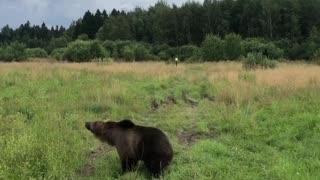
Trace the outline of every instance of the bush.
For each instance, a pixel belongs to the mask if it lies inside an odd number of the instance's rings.
[[[266,69],[271,68],[271,69],[276,67],[277,66],[277,62],[273,60],[268,59],[266,56],[261,53],[257,53],[253,52],[255,53],[248,53],[247,57],[246,58],[243,63],[243,68],[247,70],[250,70],[259,68]]]
[[[87,41],[77,40],[77,41],[70,43],[64,53],[63,58],[64,59],[71,61],[78,62],[82,62],[89,61],[96,58],[104,58],[106,55],[106,51],[98,41]]]
[[[219,37],[212,35],[207,35],[203,43],[202,44],[202,56],[204,60],[213,61],[211,60],[215,61],[222,60],[224,56],[224,51],[223,42]]]
[[[266,56],[271,59],[278,59],[283,57],[284,51],[281,49],[275,46],[272,42],[266,43],[259,39],[253,38],[252,39],[248,39],[242,42],[242,46],[245,54],[252,53],[260,53]]]
[[[109,57],[110,55],[109,51],[106,51],[103,47],[100,42],[96,41],[92,41],[90,44],[90,54],[92,57],[93,58],[100,58]]]
[[[301,59],[305,56],[303,55],[304,53],[304,49],[302,45],[296,42],[297,43],[293,43],[293,45],[289,48],[288,49],[288,57],[291,59]]]
[[[135,59],[135,54],[134,49],[130,46],[125,46],[123,52],[123,58],[127,61],[134,61]]]
[[[184,45],[186,46],[182,46],[178,48],[177,55],[180,60],[183,61],[191,59],[193,56],[193,58],[198,56],[199,54],[199,48],[197,46],[191,45]]]
[[[242,40],[240,35],[235,34],[231,33],[233,34],[228,34],[225,38],[225,58],[231,60],[239,59],[242,54],[242,49],[241,42]]]
[[[278,47],[283,50],[283,58],[287,58],[286,59],[290,58],[290,55],[289,52],[291,47],[294,42],[286,38],[282,39],[281,39],[277,41],[274,41],[274,43],[276,46],[277,47]],[[295,57],[291,57],[293,60],[294,58]]]
[[[141,44],[137,44],[134,48],[135,60],[139,61],[148,60],[146,59],[150,58],[150,54],[149,56],[150,53],[148,49],[143,45]]]
[[[111,56],[116,59],[121,58],[127,59],[123,56],[125,56],[124,53],[125,47],[128,46],[132,47],[134,45],[133,42],[129,41],[126,41],[118,40],[114,42],[115,44],[115,48],[112,53]]]
[[[158,55],[161,60],[165,60],[166,61],[170,59],[170,55],[166,52],[168,51],[161,51]]]
[[[138,42],[128,41],[120,41],[122,40],[114,41],[107,40],[103,42],[103,46],[111,56],[112,58],[117,59],[124,59],[128,61],[134,60],[138,61],[151,60],[159,60],[160,58],[156,55],[151,53],[151,49],[152,47],[150,44]],[[132,54],[133,51],[133,56]]]
[[[316,60],[320,60],[320,49],[318,49],[318,51],[317,49],[313,55],[313,59]]]
[[[105,41],[104,41],[102,45],[109,54],[109,56],[113,57],[112,55],[115,53],[113,52],[118,50],[117,49],[116,45],[114,41],[107,40]]]
[[[67,47],[68,43],[69,42],[67,38],[63,36],[64,37],[55,38],[51,39],[51,42],[50,40],[49,44],[46,49],[49,54],[53,52],[52,51],[59,48],[63,48]]]
[[[165,52],[171,47],[166,44],[159,44],[161,45],[156,44],[158,45],[153,45],[152,48],[151,53],[152,51],[152,54],[158,55],[162,52]]]
[[[89,38],[87,34],[82,34],[78,36],[77,39],[80,40],[86,41],[90,39]]]
[[[304,54],[303,52],[303,59],[312,59],[317,50],[317,46],[318,47],[316,43],[312,41],[308,41],[310,42],[306,42],[302,44]]]
[[[26,49],[26,56],[29,58],[44,58],[48,57],[48,55],[46,51],[44,49],[40,48],[30,48]]]
[[[0,56],[0,60],[7,61],[19,61],[26,60],[25,45],[21,43],[15,42],[13,42],[8,46],[4,48],[1,49]]]
[[[63,60],[63,56],[66,50],[66,48],[59,48],[54,50],[53,50],[50,56],[55,59],[57,60],[61,60],[59,61]]]
[[[320,49],[319,49],[316,51],[315,52],[313,56],[313,61],[318,65],[320,65]]]

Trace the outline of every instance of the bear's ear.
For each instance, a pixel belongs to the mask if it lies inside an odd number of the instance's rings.
[[[135,124],[130,120],[124,119],[126,120],[123,120],[119,122],[118,123],[119,126],[123,128],[131,128],[135,126]]]

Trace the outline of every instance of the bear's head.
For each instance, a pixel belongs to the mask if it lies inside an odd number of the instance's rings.
[[[114,146],[115,144],[116,138],[117,138],[122,135],[120,133],[124,130],[129,128],[133,128],[135,126],[134,123],[129,120],[123,120],[119,122],[110,121],[106,122],[101,121],[87,122],[85,123],[85,127],[90,131],[100,140],[104,142],[106,142],[110,145]]]
[[[106,142],[111,145],[114,145],[114,132],[116,129],[116,122],[109,121],[107,122],[99,121],[96,121],[92,122],[87,122],[85,123],[85,127],[90,131],[100,140],[104,142]]]

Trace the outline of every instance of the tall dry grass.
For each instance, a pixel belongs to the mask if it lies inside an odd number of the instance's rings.
[[[233,83],[239,83],[242,79],[238,77],[243,74],[248,73],[254,76],[256,85],[277,86],[282,87],[301,88],[312,85],[313,86],[320,86],[320,66],[297,63],[293,64],[281,64],[280,68],[265,70],[258,70],[247,72],[243,70],[241,64],[236,62],[202,63],[204,64],[181,64],[177,67],[159,62],[147,62],[139,63],[141,62],[127,63],[116,63],[104,65],[101,65],[97,63],[62,63],[56,62],[52,63],[48,62],[30,62],[28,63],[0,63],[0,74],[7,73],[21,69],[30,68],[33,78],[42,77],[46,74],[46,76],[50,76],[48,69],[52,69],[57,68],[61,69],[84,70],[96,72],[127,73],[133,73],[156,77],[164,79],[174,76],[184,76],[185,78],[194,79],[204,76],[208,78],[210,82],[214,83],[223,80]],[[189,71],[199,68],[199,72],[196,77],[189,75]],[[76,75],[78,73],[71,74],[66,72],[65,74],[66,78]]]

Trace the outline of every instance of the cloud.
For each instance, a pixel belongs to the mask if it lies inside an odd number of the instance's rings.
[[[150,6],[155,4],[158,0],[0,0],[0,28],[7,24],[8,24],[12,27],[17,27],[22,24],[29,20],[31,24],[40,24],[44,22],[49,25],[58,25],[69,26],[72,21],[76,20],[82,16],[87,10],[94,12],[98,9],[105,9],[109,12],[114,8],[127,11],[132,9],[136,7],[148,8]],[[188,0],[166,0],[170,4],[174,3],[180,5]],[[202,0],[195,0],[200,2],[204,0]]]

